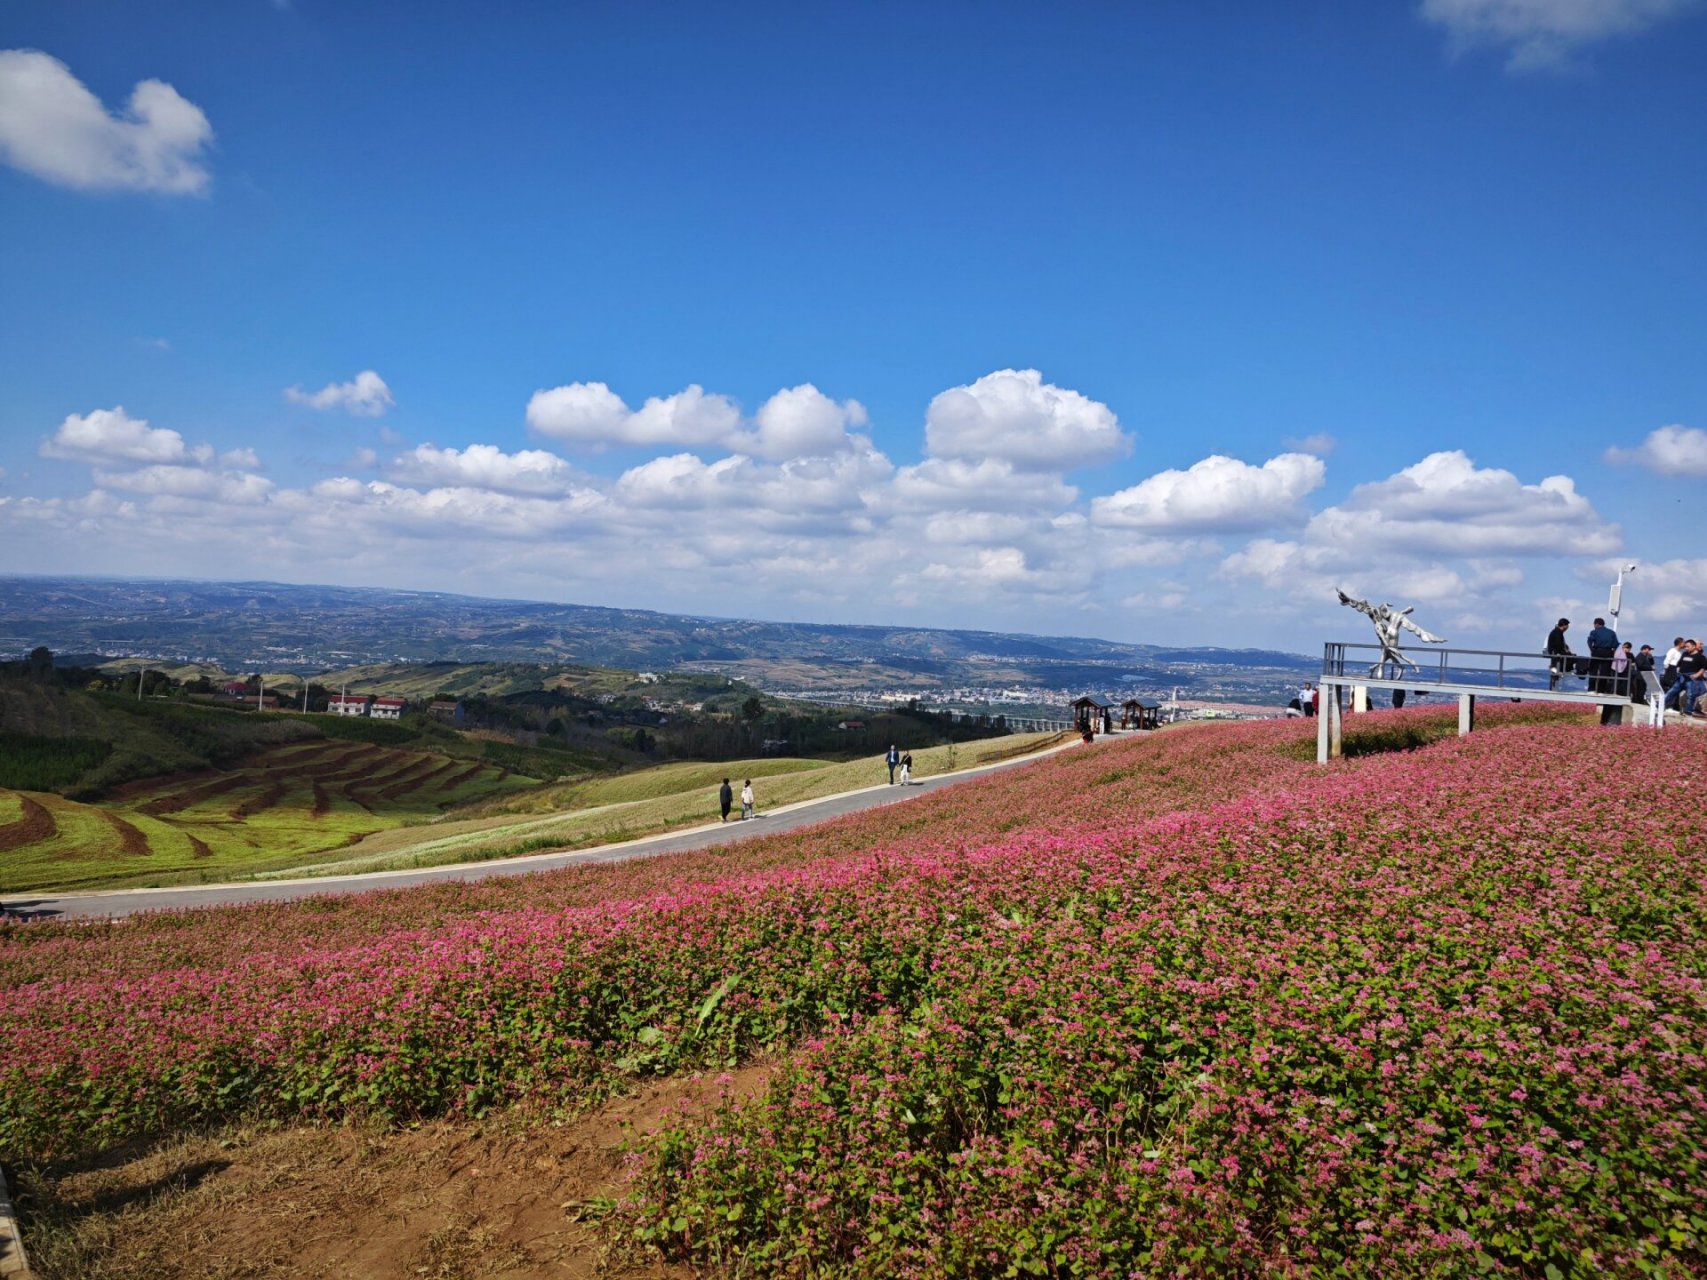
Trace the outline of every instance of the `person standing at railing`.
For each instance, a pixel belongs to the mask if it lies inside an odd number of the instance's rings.
[[[1668,692],[1676,679],[1678,665],[1686,643],[1685,637],[1675,637],[1673,644],[1665,654],[1660,677],[1662,688]]]
[[[1589,689],[1591,693],[1610,693],[1611,660],[1618,649],[1619,641],[1615,631],[1607,626],[1604,618],[1597,617],[1594,621],[1594,627],[1586,637],[1590,656]]]
[[[1655,659],[1652,646],[1645,644],[1634,655],[1632,659],[1630,696],[1632,703],[1639,705],[1646,703],[1648,697],[1645,673],[1653,671],[1655,666]]]
[[[1570,624],[1569,618],[1560,618],[1548,636],[1544,652],[1551,658],[1550,668],[1549,689],[1556,689],[1560,678],[1571,673],[1571,658],[1573,652],[1565,637],[1565,633]]]

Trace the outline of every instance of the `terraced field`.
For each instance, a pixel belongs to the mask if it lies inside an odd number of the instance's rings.
[[[488,763],[346,741],[314,741],[283,746],[261,753],[241,768],[148,780],[124,787],[104,804],[82,804],[51,794],[0,790],[0,891],[14,892],[51,887],[131,886],[176,883],[308,865],[333,855],[367,835],[435,816],[456,805],[530,787],[535,784]]]

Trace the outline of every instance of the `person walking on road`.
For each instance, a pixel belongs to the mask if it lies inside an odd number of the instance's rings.
[[[730,780],[726,777],[722,782],[718,793],[721,812],[721,822],[727,822],[732,808],[733,796]]]
[[[895,745],[892,743],[885,758],[889,773],[889,784],[893,785],[895,781],[895,773],[900,761],[900,755]]]
[[[901,757],[900,768],[900,782],[902,786],[911,785],[912,758],[909,751]]]
[[[755,802],[751,779],[744,781],[741,793],[742,813],[741,817],[743,821],[753,818],[755,814]]]

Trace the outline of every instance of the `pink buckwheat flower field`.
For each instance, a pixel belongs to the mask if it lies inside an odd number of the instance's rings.
[[[889,809],[733,848],[545,875],[275,906],[147,916],[117,925],[0,928],[0,1149],[8,1163],[48,1164],[193,1125],[261,1114],[287,1120],[472,1114],[503,1106],[560,1114],[659,1074],[731,1068],[763,1052],[777,1063],[760,1093],[679,1122],[634,1151],[631,1191],[613,1221],[626,1240],[709,1272],[793,1276],[1474,1275],[1707,1275],[1707,823],[1686,785],[1707,767],[1707,734],[1609,729],[1527,707],[1496,707],[1462,740],[1436,710],[1356,718],[1366,746],[1426,744],[1315,767],[1310,725],[1280,722],[1182,730],[1083,748]]]

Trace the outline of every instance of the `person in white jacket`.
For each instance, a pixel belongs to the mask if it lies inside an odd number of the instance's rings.
[[[755,816],[755,800],[751,780],[749,779],[744,781],[741,793],[742,813],[742,820],[746,820]]]

